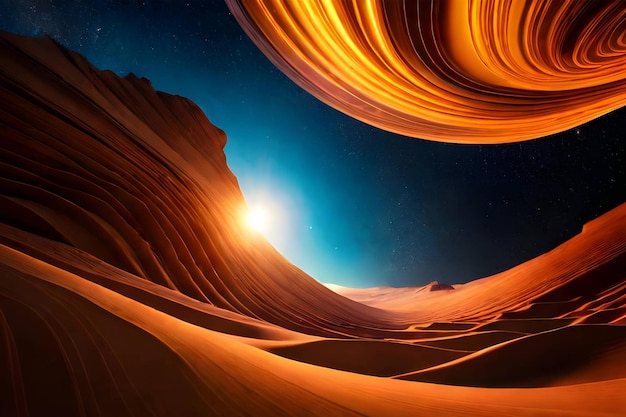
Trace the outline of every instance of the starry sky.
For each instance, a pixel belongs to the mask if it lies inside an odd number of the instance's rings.
[[[273,66],[245,35],[222,1],[129,0],[57,1],[0,0],[0,29],[31,36],[47,34],[86,57],[100,69],[110,69],[122,76],[131,72],[150,79],[156,89],[190,98],[204,110],[210,120],[227,133],[226,156],[250,206],[264,205],[272,216],[265,235],[276,248],[295,264],[320,281],[355,287],[424,285],[430,282],[461,283],[497,273],[548,251],[579,232],[583,224],[626,201],[626,107],[572,130],[545,138],[505,145],[459,145],[406,138],[371,127],[336,111],[303,91]]]

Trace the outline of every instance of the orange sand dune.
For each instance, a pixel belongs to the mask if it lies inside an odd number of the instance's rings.
[[[1,406],[4,415],[38,415],[208,415],[416,415],[469,416],[534,415],[549,416],[620,415],[626,406],[622,391],[626,386],[625,379],[586,384],[536,389],[483,389],[436,385],[365,376],[292,362],[240,343],[225,335],[195,326],[141,304],[65,271],[3,246],[0,250],[4,280],[0,284],[2,293],[3,357],[2,389],[14,395],[3,398]]]
[[[467,351],[452,350],[405,343],[396,343],[388,341],[367,339],[355,340],[343,340],[328,339],[323,340],[267,349],[271,352],[284,357],[330,368],[377,376],[391,376],[412,371],[411,370],[427,368],[454,360],[471,353]],[[393,360],[381,360],[381,358],[389,358]]]
[[[483,331],[479,332],[468,332],[464,334],[449,337],[418,341],[422,345],[431,346],[454,350],[461,350],[476,351],[507,341],[525,336],[527,334],[523,333],[497,331]]]
[[[544,332],[496,345],[448,363],[401,376],[404,379],[454,385],[501,387],[515,386],[524,387],[532,387],[591,382],[622,378],[626,369],[626,363],[622,360],[626,354],[626,326],[589,325],[565,327],[557,330]],[[499,365],[493,369],[493,364]]]
[[[98,71],[82,58],[46,38],[32,39],[1,33],[0,40],[0,388],[0,416],[238,416],[401,415],[452,416],[623,416],[626,406],[626,203],[584,226],[581,234],[546,254],[503,273],[449,289],[432,291],[433,285],[421,288],[327,289],[281,257],[266,241],[242,228],[238,216],[245,202],[223,155],[225,136],[187,99],[153,91],[148,80]]]
[[[622,205],[585,225],[582,232],[560,246],[545,254],[504,272],[463,285],[454,285],[455,289],[448,291],[421,291],[417,289],[365,289],[357,290],[335,287],[336,291],[353,299],[377,307],[410,313],[422,322],[441,321],[457,321],[468,322],[497,318],[549,318],[562,317],[566,319],[571,313],[578,312],[590,315],[604,308],[616,308],[622,306],[626,282],[626,205]],[[375,296],[380,292],[385,293],[384,297]]]

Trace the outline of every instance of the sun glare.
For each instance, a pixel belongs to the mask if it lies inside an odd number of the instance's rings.
[[[243,231],[251,238],[257,238],[262,237],[276,247],[286,247],[290,239],[289,230],[286,226],[288,218],[290,220],[289,211],[285,208],[284,200],[272,195],[258,192],[247,198],[246,203],[240,206],[239,221]]]
[[[261,232],[265,231],[268,223],[267,212],[263,208],[259,207],[251,207],[247,214],[247,225],[251,228],[257,231]]]

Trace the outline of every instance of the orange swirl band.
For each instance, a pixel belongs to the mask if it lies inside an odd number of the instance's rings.
[[[304,89],[331,106],[357,119],[386,130],[408,136],[440,141],[464,143],[501,143],[533,139],[566,130],[624,106],[626,97],[626,2],[605,0],[588,1],[456,0],[411,1],[407,0],[227,0],[230,9],[245,31],[274,64]]]

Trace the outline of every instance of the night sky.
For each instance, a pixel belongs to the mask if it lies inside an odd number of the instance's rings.
[[[100,69],[111,69],[121,76],[131,72],[151,80],[156,89],[190,98],[228,135],[226,157],[250,205],[264,204],[274,216],[266,236],[288,259],[320,281],[355,287],[423,285],[431,281],[459,283],[497,273],[548,251],[579,232],[583,224],[626,201],[626,108],[561,134],[526,142],[502,145],[459,145],[406,138],[371,127],[340,113],[306,93],[278,71],[250,41],[221,1],[73,1],[0,1],[0,29],[29,36],[48,34],[65,46],[82,54]]]

